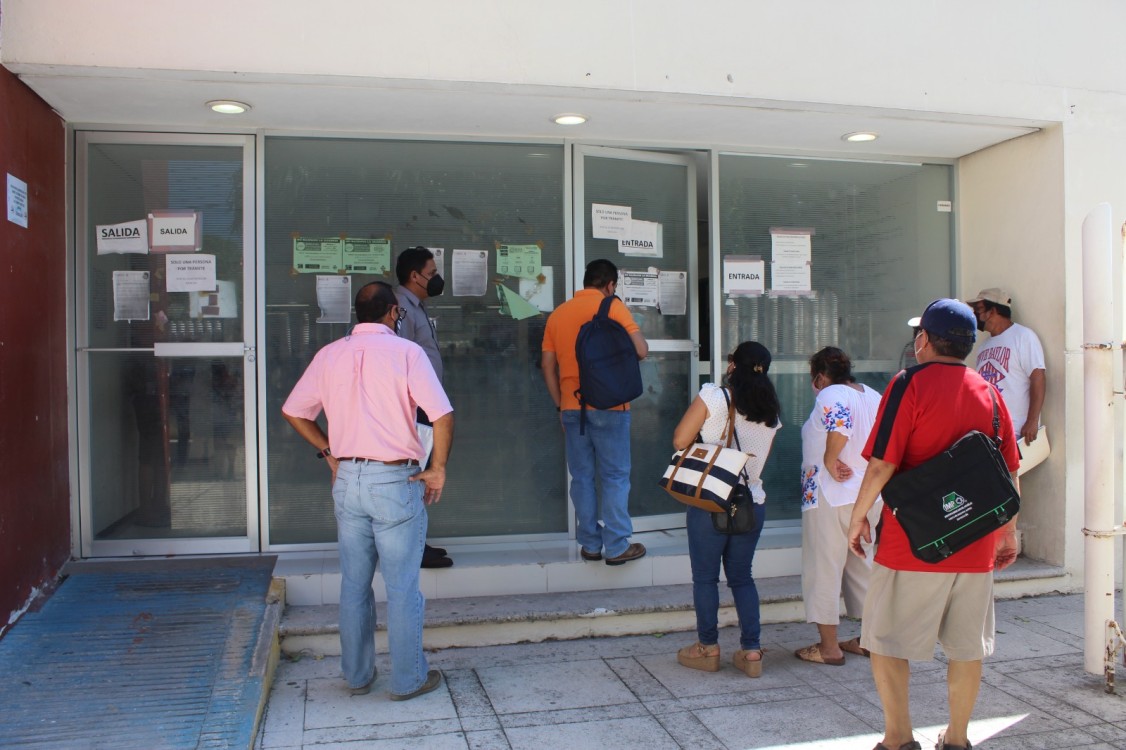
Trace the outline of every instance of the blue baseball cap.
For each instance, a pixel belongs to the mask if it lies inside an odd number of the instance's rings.
[[[919,320],[918,326],[929,333],[942,338],[961,343],[975,343],[976,336],[977,320],[972,308],[967,304],[956,299],[942,298],[934,301],[928,305]]]

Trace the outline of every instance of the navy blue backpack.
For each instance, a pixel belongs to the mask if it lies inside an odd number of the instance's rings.
[[[639,361],[633,340],[622,325],[609,317],[610,306],[618,297],[610,296],[602,300],[597,314],[580,328],[576,341],[576,357],[578,362],[580,386],[575,395],[581,404],[580,434],[585,434],[585,412],[588,405],[597,409],[609,409],[629,402],[639,397],[643,392]]]

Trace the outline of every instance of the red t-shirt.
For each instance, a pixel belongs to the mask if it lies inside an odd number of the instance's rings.
[[[906,388],[896,386],[899,375],[887,387],[872,431],[863,452],[865,459],[877,458],[895,465],[898,470],[908,470],[939,454],[972,429],[989,436],[993,435],[991,389],[996,397],[1000,418],[1001,453],[1011,471],[1015,472],[1020,464],[1010,416],[1000,395],[972,369],[960,363],[931,362],[913,369]],[[891,510],[885,505],[882,512],[882,528],[874,561],[894,570],[966,573],[988,572],[993,570],[995,551],[994,535],[990,534],[938,563],[927,563],[913,556],[905,534]]]

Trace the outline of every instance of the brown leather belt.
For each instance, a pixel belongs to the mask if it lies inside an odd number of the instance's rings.
[[[376,463],[384,465],[394,465],[419,466],[419,460],[407,458],[385,461],[363,457],[339,457],[336,459],[340,462],[369,463]]]

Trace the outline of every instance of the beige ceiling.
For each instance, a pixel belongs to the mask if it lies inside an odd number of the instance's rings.
[[[137,70],[9,64],[10,68],[70,123],[86,125],[106,124],[184,130],[272,130],[545,139],[573,138],[588,142],[695,147],[706,146],[865,158],[952,159],[1036,130],[1041,123],[942,114],[658,93],[375,79],[335,76],[247,75],[186,71]],[[234,99],[250,103],[254,109],[240,117],[214,114],[204,106],[212,99]],[[581,112],[591,119],[584,125],[564,128],[550,121],[559,112]],[[877,130],[881,139],[865,145],[842,142],[844,132]]]

